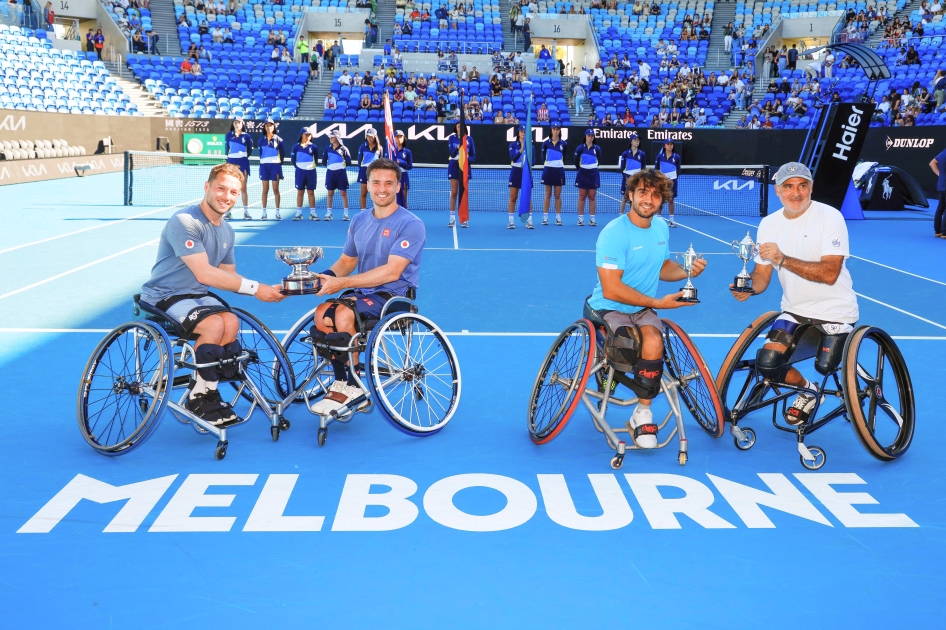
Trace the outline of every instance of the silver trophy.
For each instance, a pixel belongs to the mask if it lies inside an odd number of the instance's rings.
[[[755,257],[758,252],[758,248],[751,238],[748,231],[747,234],[742,241],[737,242],[733,241],[731,245],[734,253],[743,261],[743,267],[741,271],[734,279],[732,291],[742,293],[755,293],[751,285],[751,278],[746,267],[748,261]]]
[[[323,251],[322,247],[297,246],[295,247],[281,248],[276,250],[276,258],[281,261],[292,266],[293,270],[291,274],[283,279],[281,293],[285,295],[297,295],[316,294],[320,289],[320,281],[316,274],[308,270],[308,266],[323,257]]]
[[[677,298],[676,301],[692,303],[698,303],[697,294],[697,290],[693,285],[691,281],[691,274],[693,266],[695,262],[703,258],[695,252],[691,243],[687,251],[682,254],[677,256],[680,261],[681,266],[687,274],[687,282],[682,289],[683,295]]]

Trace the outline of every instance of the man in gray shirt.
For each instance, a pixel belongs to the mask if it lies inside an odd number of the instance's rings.
[[[214,363],[239,356],[242,350],[237,339],[239,321],[226,304],[210,293],[211,288],[253,295],[263,302],[278,302],[284,298],[277,287],[259,283],[237,275],[234,252],[234,230],[223,218],[240,197],[245,177],[236,164],[219,164],[213,168],[204,186],[205,196],[200,204],[183,209],[171,216],[162,233],[156,261],[149,280],[143,285],[140,300],[163,311],[183,328],[188,337],[195,338],[195,351],[197,364]],[[237,419],[230,405],[222,401],[216,387],[221,378],[233,378],[238,370],[234,364],[221,367],[202,368],[195,372],[185,406],[192,412],[213,424],[221,424]]]

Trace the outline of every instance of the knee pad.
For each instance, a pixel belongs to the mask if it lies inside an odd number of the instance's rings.
[[[642,344],[639,326],[633,326],[620,326],[611,334],[606,337],[605,346],[605,357],[610,365],[619,371],[627,373],[633,372],[640,356],[640,351]]]
[[[837,369],[841,362],[844,348],[848,333],[836,335],[824,335],[818,352],[816,356],[815,367],[818,372],[823,375],[827,375]]]
[[[647,399],[651,399],[655,397],[660,393],[661,379],[663,368],[663,360],[638,360],[633,370],[634,378],[634,382],[640,389],[639,393],[640,397]]]
[[[222,346],[225,353],[225,358],[230,359],[235,359],[241,355],[242,351],[242,347],[239,341],[235,341]],[[220,377],[223,379],[231,379],[236,378],[239,373],[239,364],[235,362],[223,366],[220,370]]]
[[[787,371],[786,358],[787,351],[782,351],[762,348],[757,351],[756,360],[756,367],[761,375],[767,380],[773,380],[780,381],[785,375]]]
[[[195,351],[195,356],[197,364],[205,364],[216,363],[227,357],[224,347],[216,344],[204,344],[197,347]],[[201,368],[197,370],[198,374],[206,381],[219,381],[221,377],[221,369],[216,365],[209,367]]]
[[[330,351],[321,345],[326,343],[327,334],[316,327],[315,325],[310,328],[310,338],[317,354],[327,361],[331,361],[333,356],[331,351]]]

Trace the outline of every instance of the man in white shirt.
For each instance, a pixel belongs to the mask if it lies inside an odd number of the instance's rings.
[[[776,175],[776,193],[783,204],[782,209],[762,219],[757,234],[759,250],[751,276],[753,293],[732,293],[741,302],[767,289],[775,267],[783,292],[781,307],[782,313],[774,322],[763,347],[757,352],[756,367],[764,378],[804,389],[785,412],[785,421],[794,426],[808,421],[815,406],[818,388],[793,367],[788,367],[789,349],[796,342],[795,331],[802,325],[813,325],[822,335],[815,367],[823,374],[829,373],[840,361],[845,340],[860,316],[851,276],[844,261],[850,254],[847,228],[843,217],[837,209],[811,199],[812,177],[808,168],[801,163],[791,162],[781,166]]]
[[[348,70],[344,70],[342,75],[338,79],[339,85],[345,85],[350,86],[352,77],[348,75]]]
[[[591,74],[587,70],[587,68],[583,66],[581,70],[578,74],[578,79],[579,83],[584,89],[587,94],[591,79]]]
[[[592,77],[597,77],[600,83],[605,83],[605,78],[604,73],[600,60],[596,65],[592,73]]]
[[[642,60],[638,60],[638,73],[641,79],[645,79],[649,81],[650,76],[651,72],[651,68],[649,64]]]

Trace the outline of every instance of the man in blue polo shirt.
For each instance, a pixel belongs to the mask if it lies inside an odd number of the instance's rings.
[[[946,225],[943,225],[944,208],[946,210],[946,149],[935,157],[929,164],[931,168],[938,178],[937,188],[938,196],[938,203],[934,218],[934,233],[936,237],[946,238]]]
[[[379,319],[384,303],[393,296],[404,296],[418,287],[419,272],[426,235],[424,223],[416,216],[397,204],[396,196],[400,188],[401,171],[397,164],[387,158],[376,158],[366,168],[368,191],[374,205],[373,211],[359,213],[353,217],[342,254],[330,269],[320,274],[321,288],[318,295],[329,295],[345,290],[344,297],[352,299],[348,305],[330,302],[321,304],[316,311],[314,336],[336,333],[356,334],[355,310],[361,319]],[[348,370],[355,367],[345,365],[345,357],[332,357],[335,380],[324,397],[312,407],[315,413],[326,414],[346,404],[362,393]]]
[[[596,244],[596,263],[599,280],[589,301],[591,307],[601,313],[610,331],[607,347],[608,360],[623,364],[618,369],[630,371],[639,392],[639,402],[630,420],[636,445],[641,448],[655,448],[657,444],[657,427],[654,423],[650,407],[652,399],[659,393],[663,366],[662,322],[653,309],[671,309],[694,304],[677,301],[683,291],[657,298],[658,280],[670,282],[684,280],[688,276],[679,264],[670,259],[668,222],[657,216],[662,206],[673,194],[673,182],[657,170],[641,170],[627,179],[627,189],[631,202],[631,210],[608,224],[602,231]],[[699,260],[693,266],[691,276],[697,276],[706,268],[705,260]]]

